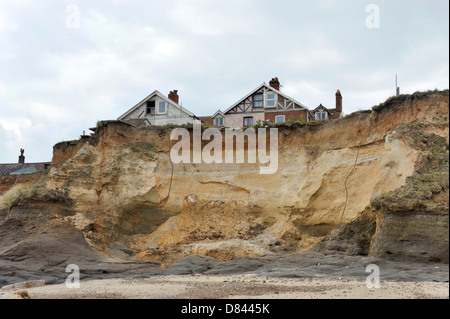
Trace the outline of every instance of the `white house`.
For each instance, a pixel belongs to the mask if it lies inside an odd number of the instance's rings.
[[[195,115],[188,110],[182,107],[179,103],[178,90],[171,91],[167,97],[166,97],[158,91],[156,90],[125,113],[118,118],[118,120],[133,122],[137,120],[146,120],[141,122],[150,125],[169,125],[171,124],[176,125],[193,124],[194,122],[199,120]]]

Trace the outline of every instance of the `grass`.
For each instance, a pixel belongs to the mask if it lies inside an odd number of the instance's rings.
[[[19,184],[14,187],[0,197],[0,210],[8,209],[16,203],[29,199],[34,199],[39,198],[39,199],[55,201],[59,200],[65,197],[62,192],[57,189],[53,190],[47,188],[46,178],[44,178],[39,181],[32,184]]]
[[[389,98],[384,102],[377,105],[372,108],[372,110],[378,112],[385,109],[389,109],[393,107],[393,106],[407,101],[411,101],[414,99],[421,99],[430,95],[435,94],[443,94],[448,96],[449,92],[449,90],[448,89],[444,90],[440,91],[442,90],[434,89],[436,90],[431,90],[419,92],[419,91],[412,94],[402,94],[397,96],[393,96]]]
[[[128,146],[134,154],[135,153],[139,154],[150,160],[155,160],[156,156],[156,155],[160,150],[160,149],[157,145],[151,144],[153,143],[137,142],[139,143],[128,144]]]

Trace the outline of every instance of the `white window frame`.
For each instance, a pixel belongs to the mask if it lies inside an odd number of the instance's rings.
[[[168,103],[166,101],[158,100],[157,103],[157,114],[167,114]],[[164,103],[165,107],[165,111],[164,112],[160,112],[160,103]]]
[[[276,93],[271,91],[267,91],[265,95],[265,99],[264,104],[266,108],[276,108],[277,104],[277,95]],[[268,101],[273,101],[274,104],[270,106],[268,105]],[[273,94],[273,99],[270,99],[268,97],[269,94]]]
[[[317,120],[328,120],[328,113],[325,111],[319,111],[321,112],[317,112],[315,118]]]
[[[214,126],[224,126],[224,118],[220,116],[216,117],[215,117],[213,121]],[[219,119],[220,120],[221,120],[222,123],[217,123]]]
[[[285,115],[275,115],[275,120],[274,118],[275,122],[276,123],[282,123],[286,122],[285,119]],[[277,121],[277,117],[282,117],[283,120],[281,121]]]

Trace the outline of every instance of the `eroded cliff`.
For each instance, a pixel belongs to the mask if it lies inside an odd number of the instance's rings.
[[[369,111],[357,112],[335,121],[306,124],[295,123],[278,126],[279,147],[278,151],[279,165],[275,175],[259,175],[259,164],[172,164],[168,153],[175,141],[170,141],[171,127],[156,127],[141,129],[116,121],[100,123],[93,137],[55,145],[51,170],[37,188],[23,193],[13,189],[3,196],[3,216],[20,218],[25,211],[50,212],[80,231],[89,245],[108,254],[113,243],[130,248],[135,258],[168,264],[189,255],[198,254],[225,260],[245,256],[257,257],[276,252],[310,249],[338,252],[353,255],[389,255],[448,262],[448,114],[449,108],[448,91],[435,91],[395,97]]]

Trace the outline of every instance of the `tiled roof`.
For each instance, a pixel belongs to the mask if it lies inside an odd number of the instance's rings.
[[[200,116],[199,119],[203,122],[209,125],[213,125],[213,118],[210,116]]]
[[[28,174],[38,172],[44,170],[49,167],[51,163],[49,162],[44,162],[42,163],[32,163],[20,164],[16,163],[12,164],[0,164],[0,174],[12,174],[10,175]]]

